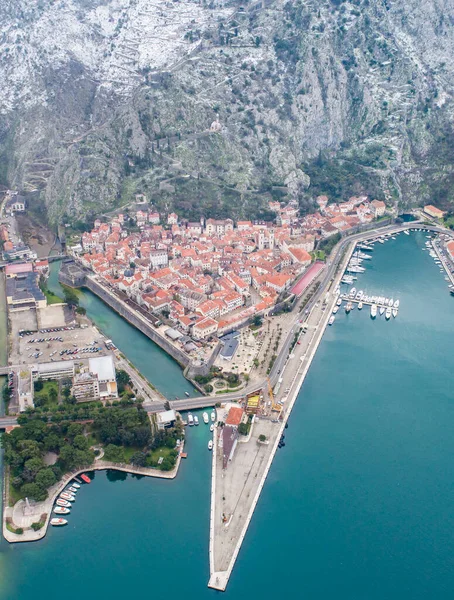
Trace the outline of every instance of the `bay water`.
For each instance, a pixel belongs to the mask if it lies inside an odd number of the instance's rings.
[[[399,316],[387,322],[381,316],[372,321],[368,307],[347,314],[341,309],[333,326],[327,329],[290,418],[285,447],[276,456],[224,597],[237,600],[291,598],[311,600],[414,600],[451,598],[454,588],[454,463],[454,397],[453,384],[454,299],[449,295],[445,279],[424,248],[425,233],[419,232],[377,245],[365,274],[359,276],[356,288],[400,299]],[[188,459],[183,461],[177,478],[173,482],[98,472],[93,482],[80,490],[66,528],[51,528],[44,540],[35,544],[0,544],[0,600],[42,600],[140,597],[201,600],[217,597],[221,594],[208,589],[208,548],[211,454],[207,449],[209,428],[202,424],[187,430]],[[150,364],[150,378],[153,383],[159,375]]]

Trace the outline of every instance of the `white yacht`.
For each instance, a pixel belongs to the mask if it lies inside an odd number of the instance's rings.
[[[385,311],[385,307],[383,306],[382,305],[379,309],[379,314],[382,315],[383,315]]]
[[[358,310],[361,310],[363,307],[363,302],[361,301],[359,301],[358,306]]]
[[[391,309],[389,306],[386,310],[385,315],[385,319],[388,320],[390,319],[392,312],[391,313]]]
[[[396,308],[392,308],[392,314],[393,318],[396,318],[398,313],[398,309]]]
[[[332,315],[329,320],[328,323],[328,325],[332,326],[335,320],[335,316]]]
[[[400,299],[396,299],[394,303],[394,308],[397,308],[395,309],[399,308],[400,301],[398,300]]]
[[[338,311],[339,310],[339,306],[336,305],[333,309],[332,314],[335,315]]]
[[[60,526],[65,525],[69,522],[65,519],[61,518],[53,518],[50,520],[50,524],[53,526]]]
[[[210,426],[210,431],[213,432],[214,430],[214,426],[213,422]]]
[[[211,414],[211,421],[214,422],[216,418],[216,414],[214,410],[213,410]]]
[[[208,414],[207,412],[203,412],[203,420],[205,424],[208,424],[209,420]]]
[[[337,307],[340,307],[342,303],[342,298],[339,298],[336,303]]]
[[[213,447],[213,440],[210,439],[208,443],[208,449],[211,451]]]
[[[194,419],[191,413],[188,413],[188,424],[189,426],[193,426],[194,424]]]
[[[197,416],[194,416],[194,425],[198,426],[199,425],[199,421]]]
[[[391,307],[392,307],[394,303],[394,299],[392,297],[388,302],[388,306]]]
[[[370,312],[371,318],[375,318],[377,314],[377,306],[376,304],[372,304],[371,306],[371,310]]]
[[[409,235],[410,235],[408,230],[404,230],[404,234]]]

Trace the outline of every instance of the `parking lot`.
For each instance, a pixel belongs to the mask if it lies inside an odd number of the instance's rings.
[[[43,329],[38,332],[23,332],[18,336],[19,340],[20,363],[24,364],[36,362],[40,363],[64,360],[89,358],[93,356],[101,356],[109,353],[104,344],[102,335],[94,326],[83,327],[69,326],[59,328]]]

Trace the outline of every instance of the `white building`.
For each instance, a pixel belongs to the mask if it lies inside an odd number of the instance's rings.
[[[114,398],[118,398],[118,393],[115,369],[113,358],[110,354],[109,356],[98,357],[89,359],[89,372],[97,376],[99,387],[99,396],[101,399]]]

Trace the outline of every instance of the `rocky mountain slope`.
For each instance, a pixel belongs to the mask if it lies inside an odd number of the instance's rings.
[[[203,212],[217,215],[259,216],[271,194],[297,196],[303,208],[309,208],[314,194],[325,192],[337,198],[362,191],[407,205],[431,200],[448,206],[453,197],[454,0],[321,0],[317,1],[248,0],[2,0],[0,10],[0,182],[25,191],[38,190],[45,201],[51,222],[82,219],[129,201],[137,192],[144,192],[162,210],[174,208],[196,219]]]

